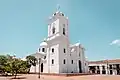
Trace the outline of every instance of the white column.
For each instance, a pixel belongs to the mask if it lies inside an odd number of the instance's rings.
[[[100,74],[102,74],[102,65],[100,65]]]
[[[113,75],[115,75],[115,70],[113,70]]]
[[[105,65],[106,74],[108,74],[108,67],[107,69],[108,65]]]
[[[113,75],[117,75],[117,70],[113,70]]]
[[[113,75],[116,75],[117,73],[116,69],[116,65],[113,65],[113,69],[114,67],[113,71]]]
[[[97,75],[97,66],[95,66],[95,72]]]

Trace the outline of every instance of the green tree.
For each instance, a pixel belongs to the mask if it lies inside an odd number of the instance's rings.
[[[4,56],[4,55],[0,55],[0,70],[2,70],[2,72],[4,72],[4,73],[7,72],[7,73],[10,73],[15,76],[15,79],[18,73],[27,73],[29,71],[29,68],[30,68],[30,64],[28,63],[28,61],[24,61],[20,59],[18,59],[9,55]],[[31,57],[29,57],[30,59],[29,59],[31,63],[31,65],[35,65],[35,60],[36,60],[36,58],[33,58],[33,57],[31,58]],[[32,60],[31,60],[32,59]],[[32,61],[32,62],[31,61]]]
[[[7,61],[8,60],[6,56],[2,55],[0,55],[0,69],[3,73],[4,71],[4,67]]]
[[[21,73],[27,73],[29,70],[29,65],[27,61],[22,61],[21,59],[20,63],[21,61],[20,72]]]
[[[10,63],[12,63],[14,59],[13,56],[11,56],[7,54],[8,55],[2,55],[0,58],[0,63],[2,64],[1,69],[2,67],[2,71],[3,73],[8,72],[10,73],[12,70],[11,71],[12,67],[12,64]]]
[[[4,65],[7,61],[7,57],[3,55],[0,55],[0,65]]]
[[[30,67],[33,66],[35,66],[35,72],[36,70],[36,66],[37,60],[34,56],[30,55],[26,57],[27,61],[29,65],[29,70],[30,72]]]
[[[14,75],[16,79],[17,74],[20,73],[26,73],[28,70],[28,65],[27,61],[23,61],[19,59],[15,59],[17,58],[13,59],[5,64],[7,65],[5,66],[4,67],[5,71],[11,73],[13,74],[11,75]]]

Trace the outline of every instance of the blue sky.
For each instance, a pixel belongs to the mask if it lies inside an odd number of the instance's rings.
[[[120,0],[0,0],[0,54],[4,54],[9,53],[14,54],[18,57],[23,57],[36,51],[39,46],[40,42],[46,37],[47,37],[47,25],[48,17],[52,15],[56,10],[56,4],[60,4],[61,8],[60,9],[65,15],[69,17],[69,27],[70,39],[71,43],[75,43],[79,41],[80,41],[81,45],[82,43],[86,49],[86,55],[88,58],[88,60],[92,60],[111,59],[120,58],[120,48],[118,44],[120,44],[119,39],[120,39],[120,4],[119,6]],[[118,41],[119,42],[114,45],[110,45],[110,43],[115,40],[119,40]]]

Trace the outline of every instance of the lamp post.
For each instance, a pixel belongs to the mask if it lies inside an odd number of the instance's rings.
[[[107,74],[109,74],[109,71],[108,68],[109,70],[108,65],[108,58],[107,60]]]
[[[39,73],[38,78],[40,78],[40,68],[41,58],[39,58]]]

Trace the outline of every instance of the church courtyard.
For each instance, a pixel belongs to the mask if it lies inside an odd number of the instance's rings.
[[[12,79],[9,77],[5,78],[7,77],[0,77],[0,80],[118,80],[120,79],[120,75],[91,75],[77,76],[68,77],[60,76],[48,76],[42,75],[40,79],[38,77],[38,75],[34,74],[25,74],[27,75],[23,74],[25,75],[17,76],[22,79]]]

